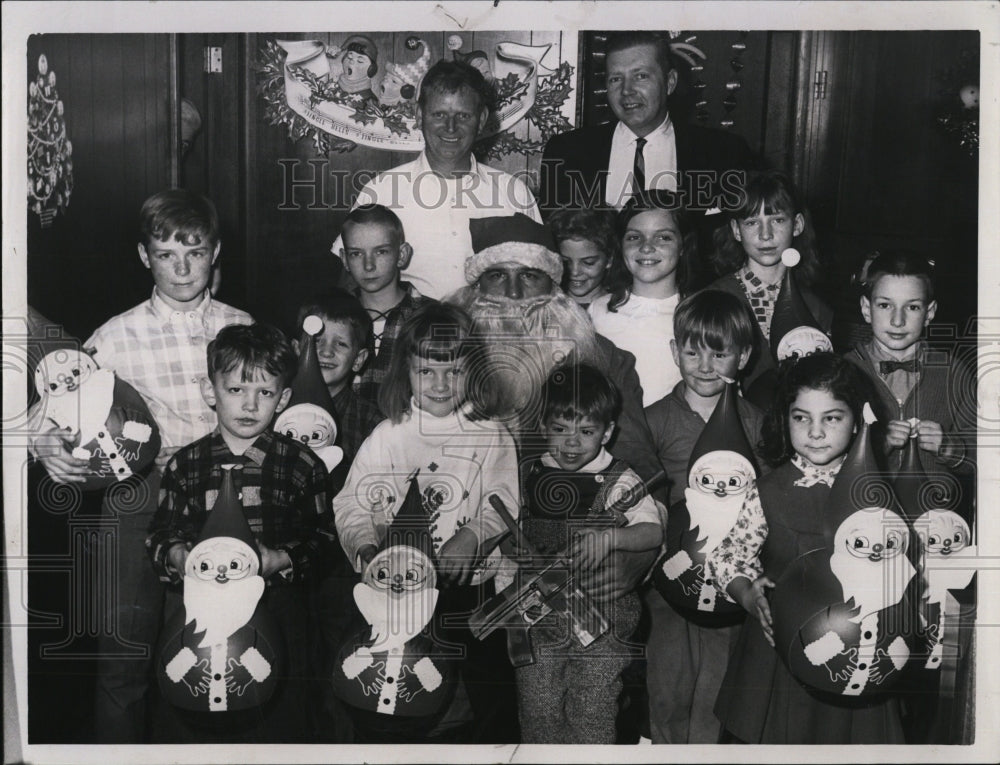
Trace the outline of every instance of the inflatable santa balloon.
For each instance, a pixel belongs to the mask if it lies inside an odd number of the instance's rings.
[[[831,488],[825,508],[823,536],[826,545],[796,558],[775,585],[771,598],[775,648],[793,676],[812,688],[851,698],[889,691],[901,678],[903,669],[919,647],[919,626],[916,618],[919,578],[909,556],[913,554],[912,530],[888,483],[880,478],[870,441],[870,424],[875,419],[867,403],[864,423]]]
[[[265,589],[259,552],[245,517],[232,475],[240,466],[225,469],[220,492],[197,541],[186,559],[183,584],[183,609],[165,626],[157,664],[158,685],[165,698],[177,708],[205,715],[204,722],[210,724],[237,717],[226,713],[241,713],[261,707],[273,695],[280,670],[282,646],[280,632],[261,601]]]
[[[762,332],[758,337],[758,347],[766,354],[768,347],[777,365],[788,359],[797,358],[819,352],[833,350],[831,341],[812,314],[804,299],[793,272],[794,267],[798,265],[801,259],[800,253],[792,247],[782,253],[781,260],[786,268],[774,306],[769,333],[769,342],[764,339]],[[777,381],[777,366],[768,369],[753,381],[745,392],[746,399],[764,409],[768,409]]]
[[[380,550],[366,567],[361,582],[354,587],[354,601],[367,626],[350,638],[341,649],[335,662],[332,681],[335,694],[350,706],[366,712],[403,718],[423,718],[436,714],[451,700],[455,686],[457,655],[451,655],[434,641],[431,629],[438,597],[429,520],[415,474],[411,479],[404,503],[390,525]]]
[[[971,584],[976,572],[977,548],[973,543],[970,526],[953,508],[959,504],[960,485],[947,474],[927,476],[918,455],[918,439],[914,437],[906,443],[899,473],[895,477],[894,487],[901,504],[912,522],[920,543],[914,560],[923,577],[924,587],[920,601],[920,616],[925,638],[925,655],[917,665],[927,670],[940,670],[945,661],[945,645],[956,645],[959,602],[948,593],[963,590]]]
[[[89,470],[81,487],[86,490],[102,489],[126,479],[148,467],[154,460],[160,448],[159,431],[146,403],[132,386],[117,378],[112,371],[100,368],[88,354],[69,344],[49,352],[36,366],[35,385],[41,399],[40,410],[45,415],[42,427],[49,428],[53,423],[61,429],[69,428],[75,435],[73,456],[89,461]]]
[[[310,315],[303,320],[299,349],[298,371],[292,383],[292,392],[287,406],[279,415],[274,424],[275,431],[286,435],[308,446],[324,463],[328,471],[332,471],[343,459],[343,450],[334,444],[338,433],[333,402],[323,380],[318,361],[315,336],[323,330],[323,322],[318,316]]]
[[[705,568],[705,559],[722,541],[735,524],[747,492],[758,475],[753,453],[739,418],[735,383],[729,383],[725,388],[710,418],[694,446],[689,462],[689,477],[684,500],[676,503],[669,510],[665,540],[666,552],[654,567],[653,582],[662,596],[690,619],[712,614],[727,618],[727,624],[743,618],[743,609],[715,587]]]

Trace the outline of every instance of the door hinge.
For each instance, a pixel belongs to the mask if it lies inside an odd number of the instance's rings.
[[[222,73],[222,47],[204,47],[204,73]]]

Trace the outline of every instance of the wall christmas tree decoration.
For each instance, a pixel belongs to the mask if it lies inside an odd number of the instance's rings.
[[[72,163],[72,144],[67,136],[63,102],[59,98],[56,88],[56,76],[54,71],[50,71],[46,56],[42,53],[37,61],[38,74],[29,85],[27,162],[28,168],[28,207],[41,217],[42,228],[50,227],[56,214],[68,206],[73,186]]]

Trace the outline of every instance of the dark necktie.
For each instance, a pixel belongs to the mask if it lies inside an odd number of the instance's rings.
[[[918,362],[916,358],[905,361],[886,360],[879,362],[879,370],[881,375],[887,375],[895,371],[901,370],[915,374],[918,370]]]
[[[646,144],[646,139],[639,137],[636,141],[633,175],[633,194],[639,194],[645,190],[645,171],[643,152],[644,145]]]

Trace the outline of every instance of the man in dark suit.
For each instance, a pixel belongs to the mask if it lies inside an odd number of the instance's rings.
[[[702,211],[735,205],[742,175],[737,172],[758,165],[745,139],[729,133],[670,120],[668,98],[677,86],[678,75],[672,61],[667,34],[643,31],[609,34],[606,60],[607,100],[617,120],[607,124],[578,129],[550,138],[543,153],[539,206],[544,216],[561,207],[592,207],[601,203],[620,209],[631,194],[641,190],[659,188],[683,191],[688,208]]]

